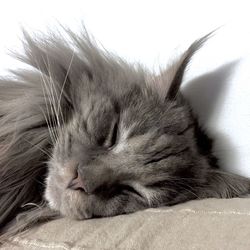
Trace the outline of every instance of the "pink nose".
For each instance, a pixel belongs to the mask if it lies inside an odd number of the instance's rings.
[[[77,174],[70,182],[67,187],[68,188],[74,190],[81,190],[87,193],[87,191],[83,181],[79,173],[77,171]]]

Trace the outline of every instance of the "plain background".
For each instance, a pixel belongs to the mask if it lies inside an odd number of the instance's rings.
[[[215,144],[215,153],[219,156],[222,167],[233,172],[250,177],[250,28],[249,1],[231,1],[221,0],[199,1],[189,0],[159,1],[155,0],[151,1],[98,1],[94,0],[88,1],[77,0],[65,1],[53,0],[34,1],[20,0],[12,1],[1,2],[0,29],[1,38],[0,43],[0,68],[1,74],[7,74],[6,69],[20,66],[7,55],[8,49],[20,49],[21,25],[30,31],[44,30],[55,27],[58,22],[68,26],[77,31],[83,21],[87,28],[104,47],[132,62],[139,61],[155,71],[166,66],[175,55],[186,49],[191,42],[207,33],[215,28],[222,26],[217,32],[197,54],[190,65],[184,81],[183,92],[189,99],[194,109],[199,115],[202,123],[216,139]]]

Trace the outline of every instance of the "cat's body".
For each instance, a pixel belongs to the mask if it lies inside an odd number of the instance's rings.
[[[32,70],[13,71],[14,78],[0,80],[0,230],[5,236],[23,229],[28,225],[42,219],[62,215],[80,219],[107,216],[133,212],[145,208],[176,204],[187,200],[211,197],[227,198],[247,194],[250,189],[249,179],[220,171],[212,151],[212,141],[201,129],[189,106],[179,92],[180,87],[185,69],[192,56],[206,40],[208,36],[203,37],[192,44],[189,49],[164,72],[160,76],[155,76],[139,65],[135,66],[130,65],[119,58],[102,51],[90,40],[86,33],[79,37],[67,30],[71,44],[59,35],[39,40],[33,39],[25,32],[25,55],[18,57],[33,67]],[[42,204],[41,208],[29,209],[33,203]],[[14,217],[20,213],[18,223]]]

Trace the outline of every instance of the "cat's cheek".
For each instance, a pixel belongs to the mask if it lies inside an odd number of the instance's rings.
[[[44,195],[45,200],[47,200],[49,207],[55,210],[59,210],[60,206],[60,195],[58,191],[55,186],[54,186],[50,176],[48,176],[46,180],[46,187]]]

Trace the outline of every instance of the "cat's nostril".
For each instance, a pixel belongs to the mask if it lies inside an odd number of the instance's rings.
[[[69,183],[67,187],[68,188],[74,190],[81,190],[87,193],[86,187],[83,181],[83,180],[77,170],[76,175]]]

